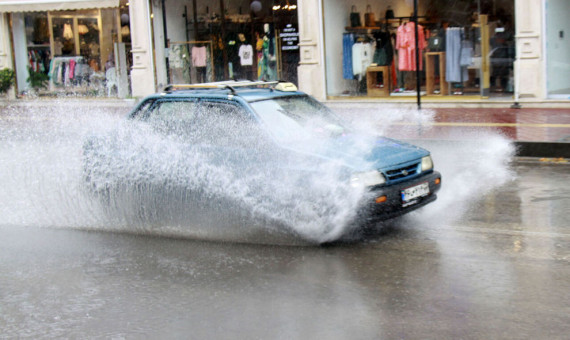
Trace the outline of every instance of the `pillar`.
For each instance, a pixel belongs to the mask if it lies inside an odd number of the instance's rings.
[[[529,0],[515,0],[516,36],[516,42],[517,60],[515,63],[514,70],[516,74],[516,80],[515,89],[521,101],[528,99],[544,99],[546,96],[545,77],[543,73],[543,62],[542,58],[543,52],[542,33],[543,1]]]
[[[298,19],[300,39],[300,62],[298,68],[298,79],[299,89],[315,97],[320,100],[326,99],[326,93],[324,81],[324,76],[325,68],[322,62],[322,57],[321,53],[323,44],[321,30],[322,21],[321,0],[300,0],[298,3]]]
[[[142,97],[156,92],[153,59],[151,21],[149,0],[131,0],[129,8],[130,20],[130,30],[132,46],[132,51],[133,63],[131,71],[131,79],[132,95],[135,97]]]
[[[8,68],[14,70],[11,48],[10,35],[10,29],[8,17],[8,13],[0,13],[0,69]],[[7,95],[8,98],[15,98],[15,91],[13,86],[8,92]]]
[[[157,1],[152,1],[152,11],[154,14],[152,22],[153,23],[155,54],[155,62],[157,82],[157,89],[159,90],[163,88],[168,84],[167,78],[167,68],[165,51],[167,47],[165,44],[165,33],[163,15],[164,15],[162,5],[165,0]]]

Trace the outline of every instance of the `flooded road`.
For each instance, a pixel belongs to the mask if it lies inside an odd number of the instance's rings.
[[[533,163],[517,163],[515,181],[496,189],[473,203],[462,218],[450,223],[424,219],[420,213],[369,230],[360,241],[317,247],[302,247],[208,242],[124,233],[1,225],[0,230],[0,324],[3,338],[153,338],[234,339],[239,338],[306,339],[310,338],[351,339],[436,338],[440,339],[525,338],[563,339],[567,337],[570,321],[570,233],[567,222],[570,194],[567,178],[570,168],[566,165],[548,165]]]
[[[443,187],[436,202],[402,218],[354,233],[340,242],[319,246],[306,240],[288,239],[263,227],[255,229],[246,225],[233,230],[140,223],[128,206],[109,213],[101,202],[86,194],[82,178],[81,148],[84,137],[116,128],[126,110],[63,103],[45,108],[39,105],[4,108],[0,117],[0,338],[94,338],[127,339],[150,338],[231,339],[450,339],[533,338],[566,339],[570,326],[570,232],[567,220],[570,210],[570,166],[512,159],[513,148],[502,135],[475,132],[465,141],[416,141],[431,151],[437,170],[443,174]],[[365,127],[383,124],[397,114],[358,120]],[[289,222],[296,221],[295,209],[289,209]],[[421,120],[431,120],[428,110]]]

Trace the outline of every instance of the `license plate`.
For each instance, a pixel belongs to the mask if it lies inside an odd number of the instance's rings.
[[[421,197],[426,196],[430,193],[429,188],[429,182],[425,182],[418,185],[408,188],[405,189],[401,191],[402,202],[405,203],[409,202],[417,198]]]

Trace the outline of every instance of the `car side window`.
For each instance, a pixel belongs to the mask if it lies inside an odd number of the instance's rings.
[[[149,114],[149,111],[152,106],[155,102],[157,100],[153,99],[149,99],[142,103],[136,110],[136,111],[132,112],[129,117],[136,120],[142,120],[147,118]]]
[[[259,125],[245,109],[237,105],[225,102],[207,101],[202,101],[196,119],[196,137],[200,142],[215,145],[231,147],[240,147],[247,146],[256,135],[259,135]]]
[[[197,112],[198,106],[197,102],[185,100],[159,100],[151,109],[148,115],[147,122],[156,130],[162,133],[178,135],[186,135],[191,128]]]

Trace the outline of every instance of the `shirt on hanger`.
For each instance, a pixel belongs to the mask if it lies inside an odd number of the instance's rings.
[[[372,44],[359,42],[353,45],[352,48],[353,74],[360,78],[366,73],[366,69],[372,62],[374,52],[374,48]]]
[[[240,64],[243,66],[251,66],[253,63],[253,49],[252,45],[248,44],[242,44],[239,49],[238,56],[239,54],[240,60]]]

